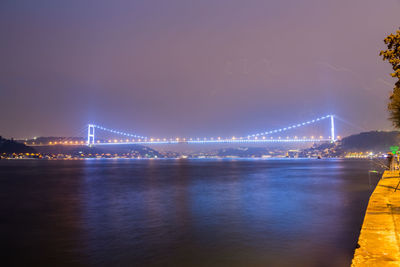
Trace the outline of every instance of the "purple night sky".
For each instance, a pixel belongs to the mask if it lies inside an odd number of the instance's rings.
[[[391,129],[386,110],[387,100],[394,81],[389,75],[391,67],[379,57],[379,50],[384,49],[383,38],[400,27],[400,1],[352,0],[279,0],[272,1],[258,0],[144,1],[61,1],[1,0],[0,5],[0,134],[6,137],[61,136],[79,135],[87,123],[91,122],[114,128],[149,136],[224,136],[241,135],[274,128],[332,113],[356,125],[352,128],[344,124],[338,129],[342,135],[371,129]]]

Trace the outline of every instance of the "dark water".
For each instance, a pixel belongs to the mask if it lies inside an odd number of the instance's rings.
[[[34,266],[72,266],[80,265],[103,266],[349,266],[371,190],[368,170],[375,167],[370,161],[340,160],[87,160],[79,161],[1,160],[0,165],[0,229],[3,259],[13,265]],[[377,183],[374,175],[371,184]]]

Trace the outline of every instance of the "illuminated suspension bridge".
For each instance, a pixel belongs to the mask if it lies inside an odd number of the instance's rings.
[[[129,133],[107,128],[96,124],[88,124],[87,145],[91,146],[98,145],[113,145],[122,144],[126,145],[131,144],[206,144],[229,143],[257,143],[280,142],[332,142],[336,141],[335,132],[335,115],[327,115],[318,118],[300,123],[297,123],[287,127],[251,134],[246,136],[226,138],[216,137],[194,138],[152,138],[135,134]],[[329,121],[330,129],[330,134],[326,139],[322,136],[316,137],[313,136],[309,138],[289,138],[273,137],[273,135],[278,134],[303,127],[321,122],[324,120]],[[120,138],[106,139],[96,138],[98,131],[102,131],[119,137]]]

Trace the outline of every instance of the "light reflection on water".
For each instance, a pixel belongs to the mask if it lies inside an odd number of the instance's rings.
[[[141,266],[145,265],[176,266],[349,266],[371,190],[368,179],[368,171],[371,167],[371,161],[329,160],[270,160],[97,160],[75,161],[5,161],[0,163],[1,184],[0,195],[1,199],[0,210],[6,219],[1,233],[9,243],[7,250],[16,263],[26,264],[39,263],[50,265],[104,265]]]

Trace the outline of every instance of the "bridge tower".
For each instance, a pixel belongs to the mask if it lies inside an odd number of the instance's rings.
[[[335,142],[336,141],[335,136],[335,130],[334,119],[334,115],[330,115],[331,131],[331,142]]]
[[[95,143],[95,126],[92,124],[88,124],[88,134],[87,145],[91,146],[92,145]]]

